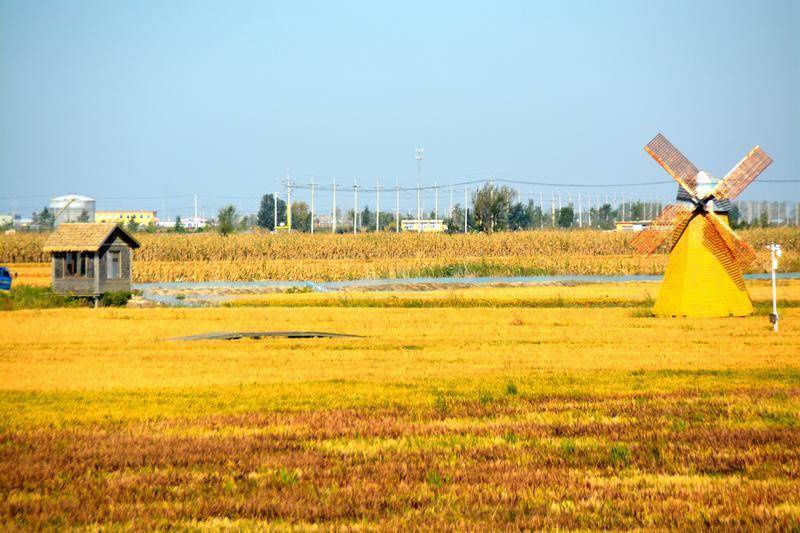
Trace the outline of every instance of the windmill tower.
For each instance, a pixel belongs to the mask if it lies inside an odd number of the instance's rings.
[[[671,249],[663,282],[652,313],[658,316],[686,316],[693,317],[746,316],[752,314],[753,307],[743,279],[743,271],[755,258],[755,251],[730,229],[727,213],[731,200],[740,194],[772,161],[759,147],[755,147],[718,183],[708,172],[700,171],[659,133],[644,149],[679,183],[678,203],[667,206],[649,226],[632,240],[632,244],[640,253],[651,254],[669,238]]]

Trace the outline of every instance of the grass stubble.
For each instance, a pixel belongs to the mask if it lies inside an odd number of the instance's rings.
[[[780,334],[772,334],[764,316],[703,320],[650,318],[642,306],[560,306],[446,305],[447,297],[429,296],[429,306],[313,306],[316,295],[296,294],[304,306],[184,309],[46,309],[3,312],[0,337],[0,522],[6,528],[30,529],[119,525],[136,529],[169,528],[343,527],[474,529],[507,528],[651,528],[794,529],[800,525],[800,310],[792,306],[783,312]],[[205,331],[316,329],[366,335],[363,339],[276,339],[257,341],[166,342],[162,339]],[[503,302],[536,297],[528,287],[458,293],[477,302]],[[374,303],[381,295],[351,295]],[[606,290],[598,298],[619,296]]]

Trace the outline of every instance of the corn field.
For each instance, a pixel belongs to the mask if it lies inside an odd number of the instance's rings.
[[[464,235],[393,233],[328,235],[249,233],[224,237],[214,233],[184,234],[137,234],[142,246],[135,254],[134,280],[140,282],[163,281],[199,281],[222,280],[240,281],[277,279],[326,281],[342,279],[384,278],[426,276],[519,275],[543,275],[566,274],[607,275],[660,274],[666,265],[666,249],[648,258],[635,253],[628,243],[632,234],[590,231],[538,231]],[[785,253],[781,264],[783,270],[800,271],[800,230],[793,228],[765,228],[741,231],[741,236],[758,250],[758,259],[750,267],[750,272],[765,272],[769,261],[763,246],[772,241],[782,243]],[[41,249],[48,234],[29,233],[0,236],[0,263],[38,263],[50,260]]]

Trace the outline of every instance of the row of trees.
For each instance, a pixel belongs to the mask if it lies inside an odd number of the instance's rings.
[[[473,193],[468,211],[460,204],[456,204],[450,214],[444,220],[446,231],[453,233],[464,232],[466,215],[466,231],[478,232],[513,231],[547,228],[572,228],[581,225],[601,229],[612,229],[621,212],[608,204],[584,210],[582,214],[577,213],[573,205],[545,209],[531,201],[523,202],[518,200],[516,191],[509,187],[488,183]],[[233,205],[227,205],[220,210],[213,226],[221,233],[225,234],[252,229],[256,227],[271,231],[275,231],[275,222],[284,227],[287,220],[287,203],[271,194],[267,194],[262,197],[258,213],[254,215],[241,215]],[[376,227],[376,213],[367,206],[356,214],[352,208],[343,214],[337,209],[337,232],[352,232],[355,224],[360,232],[374,231]],[[311,232],[311,212],[307,203],[300,201],[291,203],[291,226],[294,231]],[[642,202],[628,202],[626,206],[625,219],[639,220],[651,217],[661,209],[662,205]],[[732,227],[765,227],[770,224],[766,210],[750,224],[743,221],[735,204],[729,214]],[[33,213],[33,225],[39,229],[48,230],[53,228],[56,216],[45,206],[41,211]],[[398,220],[395,212],[381,211],[379,225],[382,230],[395,231]],[[143,226],[132,220],[125,225],[130,231],[156,232],[155,224]],[[185,228],[179,215],[171,231],[186,232]],[[89,223],[89,215],[85,210],[77,221]],[[400,221],[414,217],[400,214]],[[430,219],[436,215],[431,211]]]

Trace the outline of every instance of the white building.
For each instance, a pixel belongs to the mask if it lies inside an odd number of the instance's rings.
[[[401,227],[403,231],[414,232],[444,232],[446,228],[442,220],[432,219],[425,219],[419,220],[417,219],[401,220]]]
[[[56,227],[62,223],[77,222],[94,222],[95,218],[95,200],[89,197],[73,194],[61,196],[51,198],[49,208],[55,218]]]
[[[202,216],[200,217],[189,217],[185,219],[181,218],[182,225],[188,229],[198,229],[206,227],[208,224],[208,220]],[[174,221],[173,224],[174,227]]]

